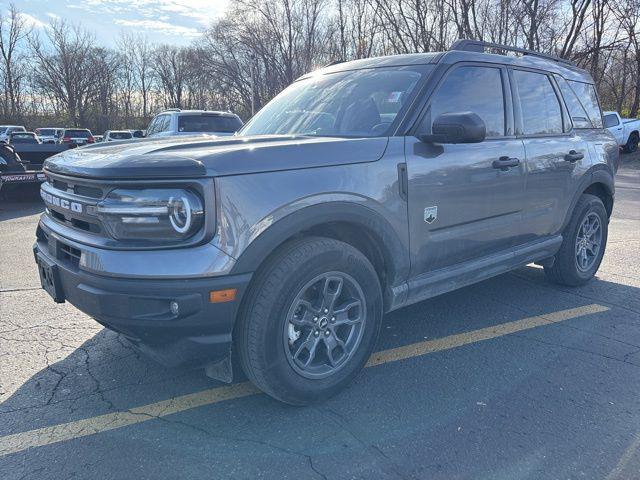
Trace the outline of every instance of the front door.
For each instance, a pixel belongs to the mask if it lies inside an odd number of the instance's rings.
[[[443,113],[472,111],[484,120],[487,131],[487,140],[476,144],[445,144],[424,143],[414,137],[406,137],[405,150],[408,179],[408,201],[412,270],[413,276],[476,259],[500,252],[507,252],[513,247],[524,202],[525,179],[523,142],[513,136],[513,120],[507,75],[505,68],[476,64],[455,65],[447,72],[430,99],[420,130],[430,132],[432,119]],[[510,159],[516,165],[509,167],[500,167],[500,161]]]

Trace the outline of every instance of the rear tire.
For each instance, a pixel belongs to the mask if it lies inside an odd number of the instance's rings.
[[[576,286],[583,285],[593,277],[599,268],[605,251],[608,233],[608,215],[603,203],[596,195],[583,194],[576,205],[571,218],[562,235],[563,239],[562,245],[556,254],[552,265],[543,267],[548,279],[555,283],[570,286]]]
[[[638,150],[638,145],[640,141],[640,137],[637,133],[632,133],[629,138],[623,149],[626,153],[633,153]]]
[[[307,405],[325,400],[347,386],[365,365],[373,350],[379,333],[383,312],[381,288],[376,272],[366,257],[351,245],[332,239],[312,237],[287,243],[258,271],[241,310],[236,331],[236,342],[242,366],[249,379],[261,390],[280,401],[294,405]]]

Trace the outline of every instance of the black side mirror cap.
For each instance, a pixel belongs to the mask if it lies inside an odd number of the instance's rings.
[[[469,143],[478,143],[484,141],[486,137],[486,127],[484,122],[477,114],[468,111],[466,112],[454,112],[441,114],[433,121],[431,134],[421,134],[416,137],[421,141],[427,143],[441,143],[446,144]]]

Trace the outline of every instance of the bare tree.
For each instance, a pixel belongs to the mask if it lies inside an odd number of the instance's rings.
[[[93,37],[86,31],[77,26],[70,26],[63,21],[55,21],[51,23],[50,28],[46,30],[47,42],[43,44],[38,35],[31,37],[31,45],[36,64],[34,71],[34,81],[43,90],[48,93],[64,106],[70,121],[76,126],[85,123],[88,101],[93,96],[96,83],[94,76],[97,54]]]
[[[0,13],[0,53],[2,57],[2,66],[0,71],[2,75],[2,82],[4,87],[3,104],[4,115],[12,119],[19,117],[21,113],[20,106],[21,102],[23,81],[26,76],[26,67],[24,57],[19,50],[30,34],[31,28],[27,26],[25,19],[21,16],[14,4],[10,4],[8,10]]]

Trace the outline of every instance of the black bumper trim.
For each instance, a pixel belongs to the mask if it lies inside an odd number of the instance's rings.
[[[105,277],[85,272],[69,262],[52,258],[45,244],[38,241],[34,247],[35,256],[44,257],[56,267],[58,278],[64,299],[106,327],[125,336],[142,351],[164,364],[172,366],[184,365],[201,366],[229,356],[236,315],[241,301],[253,274],[246,274],[203,278],[143,280]],[[208,301],[210,290],[234,288],[238,290],[235,301],[213,304]],[[177,302],[179,307],[177,314],[171,311],[170,302]]]

